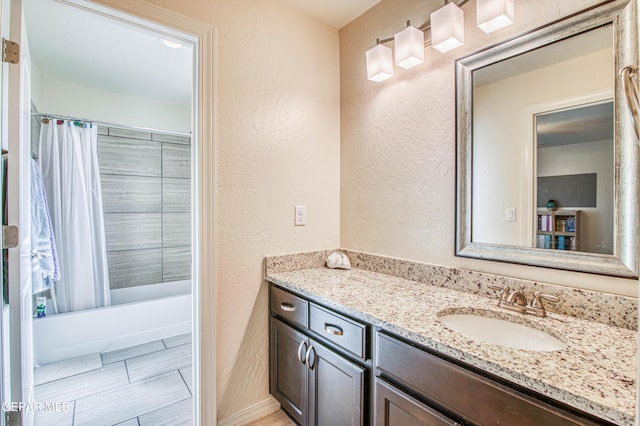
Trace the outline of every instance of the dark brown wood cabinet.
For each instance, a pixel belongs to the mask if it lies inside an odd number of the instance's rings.
[[[565,426],[609,424],[585,413],[581,413],[550,401],[544,401],[530,393],[526,393],[447,360],[443,357],[422,349],[383,332],[377,332],[374,358],[377,376],[386,380],[399,390],[406,390],[419,398],[430,407],[436,407],[438,411],[465,425]],[[386,423],[376,421],[377,425]],[[430,425],[444,423],[425,423]]]
[[[375,401],[374,424],[377,426],[447,426],[460,425],[458,423],[386,382],[379,378],[375,378]]]
[[[378,426],[508,425],[528,426],[611,425],[607,422],[495,376],[388,332],[342,314],[301,296],[272,285],[270,291],[270,389],[273,396],[298,424],[318,426],[360,426],[371,424]],[[373,351],[370,340],[376,343]]]
[[[366,368],[346,358],[339,339],[336,344],[335,337],[344,337],[345,346],[352,348],[361,348],[357,335],[361,330],[351,320],[311,303],[313,312],[322,311],[325,316],[323,321],[313,317],[320,333],[325,333],[333,338],[326,341],[338,345],[338,349],[330,347],[315,337],[316,333],[307,328],[308,318],[302,317],[296,312],[302,311],[307,315],[309,311],[307,301],[276,287],[272,287],[270,329],[270,389],[273,396],[299,425],[325,425],[364,426],[366,417],[365,411],[366,381],[367,376]],[[281,305],[286,308],[281,314]],[[349,327],[355,327],[352,332]]]
[[[310,340],[312,355],[309,359],[307,367],[309,372],[309,408],[308,425],[362,425],[364,418],[365,369],[349,361],[315,341]]]
[[[271,318],[270,355],[270,383],[271,393],[274,397],[296,422],[300,424],[305,424],[308,411],[308,374],[306,364],[301,362],[308,346],[308,339],[305,335],[275,318]]]

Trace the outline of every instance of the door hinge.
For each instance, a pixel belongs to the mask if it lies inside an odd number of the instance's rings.
[[[17,247],[19,243],[19,230],[17,226],[8,225],[10,226],[2,225],[2,249],[6,249],[13,248]]]
[[[3,38],[2,41],[2,61],[7,62],[13,64],[18,64],[20,56],[20,48],[19,44],[10,40]]]
[[[8,426],[20,426],[22,425],[22,421],[21,414],[19,411],[5,411],[5,425]]]

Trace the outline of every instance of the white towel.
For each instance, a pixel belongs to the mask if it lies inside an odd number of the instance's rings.
[[[48,289],[54,284],[52,283],[60,278],[58,262],[55,245],[55,240],[46,200],[46,196],[39,166],[35,160],[31,160],[31,183],[30,187],[31,207],[31,250],[32,282],[32,293],[35,294]]]

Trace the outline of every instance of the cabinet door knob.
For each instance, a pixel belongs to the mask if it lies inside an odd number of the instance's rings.
[[[306,341],[304,340],[303,339],[300,343],[297,354],[298,359],[303,365],[305,364],[305,360],[303,357],[303,352],[306,351]],[[303,349],[304,347],[304,351]]]
[[[315,366],[315,349],[312,344],[310,344],[308,349],[307,350],[305,358],[306,363],[309,368],[313,370]],[[313,352],[313,358],[310,358],[311,354],[312,350]]]
[[[281,310],[288,312],[292,312],[296,310],[296,307],[289,303],[283,302],[280,306]]]
[[[340,327],[330,324],[325,324],[324,328],[327,333],[338,336],[342,336],[343,335],[343,331]]]

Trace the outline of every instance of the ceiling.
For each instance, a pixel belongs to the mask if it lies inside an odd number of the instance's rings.
[[[44,85],[64,82],[100,90],[165,102],[181,108],[189,108],[191,104],[193,49],[189,44],[177,49],[170,48],[164,45],[159,35],[97,14],[51,0],[23,0],[23,8],[31,58],[42,76]]]
[[[189,108],[191,104],[193,49],[188,42],[183,48],[175,49],[166,47],[156,33],[52,0],[22,0],[29,45],[32,61],[42,76],[44,85],[63,82],[121,94],[165,102],[179,108]],[[381,0],[278,0],[339,30]]]
[[[538,148],[607,140],[614,140],[614,107],[613,102],[606,102],[539,115],[535,118]]]
[[[343,27],[378,3],[381,0],[286,0],[280,0],[280,2],[288,5],[333,27],[339,29]]]

